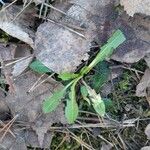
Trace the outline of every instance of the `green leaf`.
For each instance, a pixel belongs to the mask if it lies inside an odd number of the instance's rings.
[[[98,100],[93,103],[93,107],[98,114],[103,117],[105,114],[105,106],[104,101],[100,100],[102,99],[96,99]]]
[[[62,79],[64,81],[76,78],[80,75],[72,73],[66,73],[68,72],[60,74],[59,75],[58,77]]]
[[[43,65],[39,60],[36,60],[32,62],[29,66],[32,70],[36,72],[41,74],[49,72],[52,72],[50,69],[45,66],[44,67],[44,63]]]
[[[114,105],[111,99],[109,98],[102,98],[103,101],[105,105],[106,109],[106,111],[110,111],[111,109],[114,110]]]
[[[67,88],[64,88],[59,91],[57,91],[50,97],[46,98],[44,102],[43,103],[43,111],[44,113],[48,113],[54,111],[59,104],[65,93],[66,89]]]
[[[81,86],[80,89],[81,94],[84,100],[90,105],[91,105],[90,99],[86,96],[88,96],[88,91],[86,87],[85,86]]]
[[[100,62],[111,56],[114,50],[115,49],[127,39],[125,37],[121,30],[118,29],[107,42],[107,44],[105,44],[105,45],[101,47],[101,51],[97,54],[96,58],[92,61],[88,67],[89,69],[89,71]]]
[[[81,86],[80,89],[81,93],[83,97],[87,97],[88,95],[88,91],[86,87],[87,86]]]
[[[101,94],[97,94],[94,89],[93,89],[89,86],[87,85],[85,81],[83,81],[83,83],[87,89],[89,96],[90,99],[95,110],[100,116],[104,116],[105,114],[105,105],[100,95]]]
[[[75,81],[71,87],[71,92],[70,90],[69,97],[70,99],[67,100],[67,105],[65,109],[65,115],[69,124],[75,123],[73,122],[77,119],[78,113],[79,111],[77,101],[76,103],[76,98],[75,87],[77,83],[78,79],[77,81]]]
[[[97,66],[95,68],[96,72],[95,70],[95,73],[92,77],[92,86],[96,91],[100,90],[100,89],[103,85],[103,84],[107,82],[110,74],[110,70],[108,66],[108,63],[105,61],[102,62],[97,64]]]

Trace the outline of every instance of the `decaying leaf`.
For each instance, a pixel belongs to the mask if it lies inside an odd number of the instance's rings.
[[[34,33],[31,29],[30,26],[33,26],[34,21],[33,17],[34,9],[27,8],[27,9],[22,12],[22,9],[24,9],[18,6],[12,5],[11,6],[4,10],[0,12],[0,29],[1,29],[10,35],[28,44],[29,44],[32,48],[34,44],[33,43]],[[16,18],[16,17],[20,12],[22,13]]]
[[[146,134],[148,139],[150,139],[150,124],[148,124],[145,130],[145,134]]]
[[[4,44],[0,44],[0,61],[6,61],[14,59],[15,55],[14,57],[15,54],[15,52],[16,46],[13,44],[7,44],[9,45]]]
[[[0,149],[3,150],[9,150],[7,149],[12,150],[27,150],[27,149],[24,138],[24,130],[23,130],[20,128],[16,129],[12,128],[10,129],[15,135],[15,137],[14,137],[9,133],[8,132],[0,143]],[[0,135],[0,139],[1,139],[3,135],[3,131]]]
[[[112,56],[111,58],[120,62],[130,63],[134,63],[145,57],[149,52],[150,54],[150,19],[139,15],[136,15],[135,18],[130,18],[125,14],[123,14],[120,16],[112,23],[110,31],[118,28],[122,30],[122,31],[125,35],[127,40],[122,44]],[[143,22],[145,23],[142,23]]]
[[[29,56],[31,57],[27,57],[27,58],[20,61],[16,63],[13,70],[12,75],[15,77],[19,76],[22,72],[23,74],[23,70],[24,72],[28,67],[33,58],[33,56]]]
[[[124,8],[130,16],[132,16],[136,13],[140,13],[148,15],[150,15],[150,1],[148,0],[121,0],[120,2],[123,7],[124,5]]]
[[[53,71],[58,73],[65,72],[71,72],[75,70],[77,66],[82,62],[80,61],[87,59],[87,53],[90,49],[91,43],[94,39],[98,38],[98,34],[102,32],[100,25],[103,25],[105,23],[105,19],[110,16],[110,14],[112,11],[112,1],[108,0],[107,1],[101,0],[95,0],[97,1],[89,0],[71,0],[64,9],[62,4],[62,8],[66,15],[59,15],[58,19],[52,12],[49,18],[53,20],[53,23],[49,21],[44,23],[40,25],[37,31],[35,41],[35,49],[36,57],[46,66]]]
[[[148,95],[149,91],[148,91],[150,87],[150,69],[147,69],[145,72],[145,73],[140,82],[137,86],[136,89],[136,96],[141,97],[145,97],[143,96],[149,97],[150,95]]]
[[[10,94],[6,97],[6,101],[11,111],[11,113],[14,117],[17,114],[19,114],[17,121],[21,121],[26,122],[30,125],[32,130],[36,131],[36,133],[38,136],[38,140],[39,140],[36,146],[39,147],[47,148],[50,145],[45,145],[44,146],[43,141],[44,143],[46,132],[48,137],[50,136],[51,138],[51,132],[47,133],[47,132],[52,124],[55,123],[61,122],[62,123],[66,123],[65,117],[64,116],[63,105],[60,105],[57,110],[49,114],[43,114],[41,109],[42,103],[45,98],[49,96],[56,90],[61,87],[63,86],[59,84],[59,83],[51,79],[50,79],[45,83],[40,85],[32,92],[28,93],[29,89],[30,89],[38,79],[40,77],[31,72],[27,72],[27,73],[21,76],[16,78],[14,82],[16,90],[16,95]]]

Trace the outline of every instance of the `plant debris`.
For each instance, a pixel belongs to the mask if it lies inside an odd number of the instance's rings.
[[[148,15],[150,15],[150,8],[149,10],[150,6],[150,1],[148,0],[131,0],[133,1],[127,0],[122,0],[120,1],[121,5],[123,5],[125,10],[126,10],[129,15],[133,17],[134,14],[136,13],[140,13]]]

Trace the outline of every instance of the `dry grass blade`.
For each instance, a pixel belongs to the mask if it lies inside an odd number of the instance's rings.
[[[9,130],[10,130],[10,128],[17,118],[17,119],[18,115],[15,116],[10,122],[4,126],[0,131],[0,134],[3,131],[5,132],[3,134],[1,138],[0,141],[2,141]],[[7,128],[7,129],[6,128]],[[6,130],[5,129],[6,129]],[[4,131],[5,130],[5,131]]]
[[[36,81],[35,84],[30,88],[28,92],[29,92],[29,93],[34,91],[36,88],[42,84],[47,80],[52,77],[55,73],[52,73],[52,74],[45,79],[44,79],[40,82],[39,82],[45,74],[41,75],[41,77],[39,77],[38,81],[37,79],[37,83]]]
[[[66,29],[75,34],[76,34],[81,37],[85,39],[87,38],[82,34],[78,32],[73,29],[72,30],[72,26],[68,27],[67,25],[57,22],[53,20],[42,17],[44,19],[50,22],[62,27]]]
[[[16,0],[13,1],[13,2],[6,6],[7,7],[2,8],[2,10],[0,10],[0,12],[5,11],[5,10],[16,2],[18,1]]]
[[[89,150],[95,150],[95,149],[83,141],[73,133],[67,129],[70,134],[71,134],[73,139],[75,140],[83,146]]]
[[[33,0],[29,0],[31,1],[25,6],[23,8],[14,18],[11,22],[15,21],[21,14],[27,7],[29,7]]]
[[[15,138],[16,137],[13,132],[9,129],[9,133]],[[0,119],[0,124],[3,126],[1,127],[5,127],[5,125]]]

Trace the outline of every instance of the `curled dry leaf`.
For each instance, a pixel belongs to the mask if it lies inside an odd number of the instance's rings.
[[[62,123],[66,123],[66,122],[63,109],[63,105],[60,105],[57,110],[49,114],[43,114],[41,109],[42,103],[45,98],[49,96],[56,90],[59,88],[62,88],[62,85],[55,81],[51,79],[50,78],[47,82],[40,85],[32,92],[28,93],[29,90],[33,85],[39,78],[40,77],[31,72],[27,72],[27,73],[21,76],[16,78],[14,82],[16,90],[16,95],[10,94],[6,97],[6,101],[11,111],[11,113],[14,117],[17,114],[19,114],[17,121],[21,121],[26,122],[31,126],[32,131],[35,131],[38,136],[35,138],[39,140],[37,144],[36,142],[36,147],[46,148],[50,145],[44,145],[45,137],[46,136],[50,137],[47,139],[51,139],[51,133],[47,132],[52,124],[61,122]]]
[[[32,27],[34,22],[33,15],[35,12],[35,10],[33,9],[27,8],[22,12],[20,11],[22,11],[23,8],[18,6],[12,5],[11,6],[4,10],[0,12],[0,29],[1,29],[10,35],[28,44],[29,44],[32,48],[34,44],[33,43],[34,33],[31,29],[30,26]],[[21,14],[16,18],[16,16],[21,12]]]
[[[120,2],[122,6],[124,6],[125,11],[131,16],[132,16],[136,13],[140,13],[148,15],[150,15],[150,1],[148,0],[121,0]]]
[[[136,90],[136,96],[141,97],[145,97],[143,96],[149,97],[150,97],[150,95],[148,95],[149,93],[148,89],[149,91],[150,88],[150,69],[147,69],[144,74],[144,75],[141,80],[139,84],[137,85]]]
[[[103,1],[105,0],[71,0],[70,3],[63,5],[59,9],[65,11],[66,15],[63,14],[55,15],[53,13],[48,17],[54,21],[53,23],[49,21],[44,23],[40,25],[37,31],[35,41],[35,53],[37,58],[46,66],[50,69],[57,73],[66,72],[70,72],[75,71],[76,67],[82,62],[80,61],[87,59],[87,53],[90,49],[91,43],[94,39],[98,38],[98,34],[102,32],[100,25],[104,24],[106,17],[110,16],[110,12],[112,11],[112,5],[111,0]],[[57,8],[57,4],[55,7]]]

